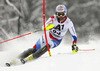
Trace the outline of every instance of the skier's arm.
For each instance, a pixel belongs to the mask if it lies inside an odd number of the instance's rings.
[[[69,24],[71,24],[69,26],[69,30],[73,38],[72,51],[73,53],[77,53],[78,52],[78,48],[76,44],[77,42],[77,37],[74,26],[71,20]]]
[[[69,30],[71,34],[73,39],[73,43],[77,43],[77,37],[74,26],[71,20],[69,24],[71,24],[69,26]]]
[[[53,19],[54,16],[51,17],[46,21],[45,26],[46,30],[50,30],[50,29],[54,28]],[[44,26],[42,26],[42,30],[44,30]]]

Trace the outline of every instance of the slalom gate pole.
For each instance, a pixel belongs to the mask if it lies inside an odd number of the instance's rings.
[[[10,41],[15,39],[20,38],[24,36],[32,34],[32,32],[22,35],[19,36],[14,38],[10,39],[0,42],[0,44]]]
[[[48,43],[47,38],[45,25],[45,0],[43,0],[43,18],[44,30],[45,38],[47,46],[48,52],[49,52],[49,56],[51,56],[51,54]]]

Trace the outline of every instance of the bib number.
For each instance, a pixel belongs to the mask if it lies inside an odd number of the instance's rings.
[[[64,25],[58,25],[53,29],[53,33],[54,33],[59,36],[60,34],[61,36],[61,30],[65,29],[64,28]]]

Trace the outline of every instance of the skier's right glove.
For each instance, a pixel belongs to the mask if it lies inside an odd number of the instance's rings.
[[[75,42],[74,44],[73,42],[72,47],[72,51],[73,53],[77,53],[78,52],[78,48]]]
[[[50,29],[54,28],[54,24],[49,24],[46,26],[46,30],[50,30]],[[45,28],[41,29],[44,30],[44,29]]]

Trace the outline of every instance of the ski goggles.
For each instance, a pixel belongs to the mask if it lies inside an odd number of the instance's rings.
[[[61,17],[59,16],[65,17],[66,14],[63,12],[58,12],[57,11],[56,16]]]

